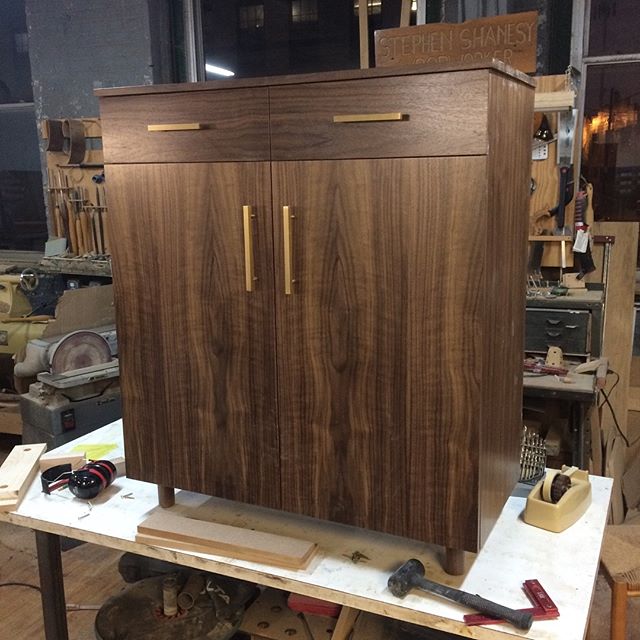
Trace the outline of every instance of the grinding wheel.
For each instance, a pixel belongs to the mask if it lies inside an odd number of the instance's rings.
[[[112,358],[108,342],[100,334],[85,330],[80,330],[67,335],[54,346],[50,353],[51,373],[58,374],[110,362]]]

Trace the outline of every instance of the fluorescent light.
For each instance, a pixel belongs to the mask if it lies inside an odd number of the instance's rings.
[[[206,63],[205,66],[206,71],[210,73],[227,77],[230,77],[236,75],[233,71],[217,66]]]

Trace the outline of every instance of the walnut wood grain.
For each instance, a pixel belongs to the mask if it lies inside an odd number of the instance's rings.
[[[442,545],[454,551],[480,549],[517,477],[518,465],[528,181],[533,92],[530,81],[491,65],[467,71],[372,70],[290,78],[235,83],[139,91],[155,95],[118,95],[118,89],[101,93],[107,164],[115,157],[137,164],[107,166],[123,394],[127,461],[132,477],[384,531]],[[170,135],[213,136],[210,143],[174,141],[154,149],[146,131],[150,115],[174,122],[195,121],[194,113],[227,113],[230,126]],[[242,205],[253,206],[256,291],[245,291]],[[410,116],[403,121],[334,125],[333,114],[400,111]],[[291,208],[292,294],[285,295],[282,206]],[[256,100],[241,108],[236,97],[254,91]],[[203,163],[231,159],[249,162]]]
[[[482,324],[488,329],[483,335],[485,358],[482,363],[483,377],[487,386],[479,409],[481,417],[479,435],[480,484],[479,503],[479,543],[484,543],[519,477],[519,458],[522,424],[522,357],[524,346],[524,327],[529,191],[531,164],[531,121],[533,110],[534,91],[524,85],[507,81],[496,74],[491,74],[489,113],[494,126],[490,130],[487,215],[484,222],[487,232],[487,252],[482,276],[483,288]]]
[[[482,360],[483,328],[475,316],[480,313],[482,298],[477,279],[482,272],[485,236],[481,228],[467,233],[486,212],[486,159],[482,157],[273,163],[274,209],[288,203],[295,216],[292,229],[295,285],[289,297],[276,287],[283,509],[461,548],[477,549],[477,410],[483,390],[481,372],[467,363]],[[282,253],[282,230],[276,218],[275,248],[278,261]]]
[[[114,98],[104,97],[100,102],[105,163],[189,162],[269,160],[267,89],[261,88],[246,88],[226,91],[173,93],[150,96],[143,95]],[[204,128],[198,130],[168,131],[148,131],[148,125],[198,123]]]
[[[360,80],[270,88],[272,160],[438,156],[485,154],[487,147],[487,110],[488,70],[457,73],[455,84],[445,75],[428,75],[411,78],[411,83],[405,77]],[[370,114],[400,112],[406,117],[399,121],[348,123],[334,123],[333,115]]]
[[[164,486],[188,489],[222,497],[274,507],[280,507],[279,440],[276,430],[272,245],[268,163],[223,163],[219,164],[113,165],[105,169],[110,186],[109,198],[117,324],[120,358],[125,443],[128,475]],[[252,294],[245,291],[242,205],[253,206],[256,285]]]

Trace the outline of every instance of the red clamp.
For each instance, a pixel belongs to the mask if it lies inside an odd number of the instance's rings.
[[[548,620],[557,618],[560,614],[558,608],[541,585],[537,579],[526,580],[523,584],[523,590],[531,602],[534,606],[530,608],[521,609],[518,611],[532,613],[534,620]],[[504,622],[503,620],[493,618],[480,614],[465,614],[464,619],[465,623],[469,626],[496,624]]]

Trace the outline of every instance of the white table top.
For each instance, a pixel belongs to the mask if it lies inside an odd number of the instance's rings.
[[[23,526],[255,582],[265,585],[321,598],[359,609],[479,639],[518,635],[539,640],[582,640],[585,634],[598,565],[600,550],[613,480],[592,476],[592,504],[580,520],[564,532],[555,534],[525,524],[521,517],[527,492],[512,495],[481,552],[476,555],[465,553],[468,570],[465,576],[454,578],[443,573],[438,560],[439,548],[402,538],[181,491],[177,493],[175,510],[185,512],[198,507],[199,514],[210,511],[215,521],[296,537],[318,543],[321,552],[306,571],[295,571],[218,556],[160,548],[134,542],[136,527],[157,505],[156,485],[120,477],[92,503],[92,508],[66,491],[48,495],[41,492],[39,477],[33,484],[16,512],[0,514],[1,519]],[[537,578],[559,608],[560,618],[548,621],[535,621],[529,632],[522,632],[507,624],[487,627],[466,627],[462,621],[465,608],[422,592],[412,592],[402,600],[394,598],[385,586],[390,573],[412,556],[425,563],[428,578],[455,586],[515,608],[531,606],[521,589],[523,580]],[[122,428],[120,420],[60,448],[61,452],[70,450],[79,443],[118,443],[118,450],[104,457],[122,455]],[[350,558],[356,550],[369,559],[355,565]]]
[[[570,371],[566,376],[560,377],[556,375],[528,375],[526,371],[523,378],[523,385],[525,389],[538,389],[548,391],[555,391],[559,393],[568,393],[587,396],[594,396],[596,391],[595,385],[597,380],[593,374],[577,373]]]

